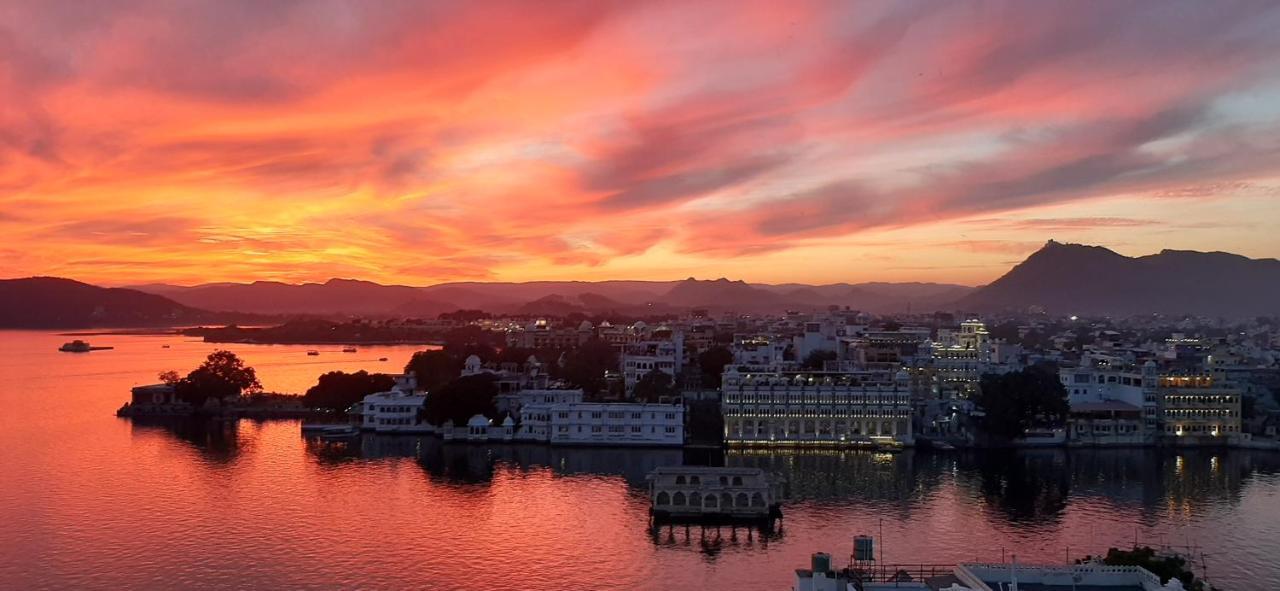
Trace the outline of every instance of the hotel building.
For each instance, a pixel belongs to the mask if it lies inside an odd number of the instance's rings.
[[[722,408],[725,424],[725,442],[731,445],[806,445],[913,444],[910,376],[905,372],[814,372],[780,371],[760,373],[743,373],[730,366],[722,376]]]

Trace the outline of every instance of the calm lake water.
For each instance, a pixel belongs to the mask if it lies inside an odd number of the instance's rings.
[[[72,338],[39,332],[0,333],[0,588],[174,589],[278,588],[559,589],[680,589],[787,590],[812,551],[830,551],[843,563],[855,535],[884,533],[884,558],[891,563],[951,563],[1016,553],[1022,562],[1059,560],[1134,542],[1198,547],[1214,584],[1229,589],[1255,589],[1280,578],[1280,454],[1202,451],[1176,453],[1138,450],[964,454],[829,452],[730,453],[713,457],[676,450],[561,449],[538,446],[446,446],[431,438],[367,436],[350,445],[313,443],[301,438],[297,421],[149,424],[114,417],[131,386],[152,382],[159,371],[191,369],[216,346],[176,336],[97,336],[87,340],[117,349],[85,354],[59,354],[56,346]],[[642,477],[654,466],[708,461],[765,467],[786,477],[790,495],[779,530],[769,535],[747,530],[650,529]],[[326,370],[397,371],[415,347],[367,347],[351,355],[326,346],[318,358],[304,355],[310,347],[229,345],[258,370],[267,390],[301,392]]]

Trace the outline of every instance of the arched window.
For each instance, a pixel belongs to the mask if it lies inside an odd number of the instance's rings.
[[[689,496],[689,505],[693,507],[700,507],[702,503],[701,495],[697,493],[691,493]]]
[[[695,486],[699,486],[701,485],[700,478],[699,476],[695,475],[690,477],[690,483]]]
[[[672,498],[672,504],[675,506],[684,506],[686,503],[686,495],[682,492],[676,492]]]
[[[670,505],[670,497],[667,492],[663,491],[658,494],[656,502],[657,505]]]
[[[727,486],[728,484],[728,478],[724,476],[720,476],[722,477],[719,477],[719,482],[721,486]]]
[[[716,496],[713,494],[709,494],[704,497],[704,503],[706,507],[711,508],[717,508],[718,504]]]
[[[748,507],[750,502],[746,493],[738,493],[736,499],[736,506],[741,507]]]
[[[675,482],[677,485],[681,485],[686,484],[686,479],[684,475],[677,475]]]
[[[732,482],[734,486],[742,486],[743,484],[742,477],[740,476],[735,476],[732,478]]]
[[[722,493],[720,498],[721,506],[724,508],[733,508],[733,500],[732,496],[728,493]]]
[[[763,497],[761,493],[758,492],[753,494],[751,501],[751,505],[754,507],[764,507],[765,503]]]

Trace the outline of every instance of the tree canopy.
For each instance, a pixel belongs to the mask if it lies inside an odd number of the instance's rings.
[[[659,402],[660,398],[675,394],[676,390],[672,376],[657,369],[653,369],[640,378],[635,385],[632,396],[635,400],[645,402]]]
[[[371,374],[363,370],[353,373],[347,373],[339,371],[328,372],[320,376],[316,385],[308,389],[303,398],[304,403],[309,407],[343,410],[360,401],[367,395],[390,390],[395,384],[395,379],[385,374]]]
[[[183,378],[177,378],[178,373],[171,371],[160,374],[160,379],[174,386],[178,397],[195,406],[200,406],[210,399],[222,400],[227,398],[238,397],[247,392],[255,392],[261,390],[261,385],[253,368],[246,365],[235,353],[225,350],[216,350],[208,356],[202,364]]]
[[[457,378],[460,373],[460,362],[442,349],[415,352],[405,367],[405,373],[414,373],[419,387],[430,392]]]
[[[801,363],[805,369],[816,370],[820,370],[824,369],[826,361],[834,361],[839,357],[835,351],[818,349],[810,352]]]
[[[1036,426],[1057,426],[1062,424],[1068,412],[1067,392],[1056,375],[1040,367],[1032,366],[1020,371],[1003,374],[985,374],[980,380],[979,391],[973,402],[986,413],[979,423],[987,433],[1004,438],[1015,439],[1023,436],[1029,428]]]
[[[497,415],[496,402],[498,388],[495,375],[482,373],[458,378],[433,391],[427,396],[422,413],[425,422],[439,426],[450,420],[457,426],[464,425],[469,418],[477,414],[493,417]]]
[[[583,389],[586,395],[593,396],[606,389],[606,372],[618,370],[619,359],[617,353],[612,346],[598,339],[592,339],[566,354],[563,375],[566,380]]]
[[[724,367],[733,362],[734,356],[731,350],[723,346],[713,346],[700,353],[698,357],[699,367],[702,375],[701,386],[708,388],[719,388]]]

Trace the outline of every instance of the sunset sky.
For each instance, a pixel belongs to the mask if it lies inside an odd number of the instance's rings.
[[[665,2],[131,1],[0,1],[0,277],[59,275],[104,284],[356,278],[413,285],[459,280],[736,278],[766,282],[942,281],[976,284],[991,280],[1048,240],[1101,244],[1133,256],[1166,248],[1231,251],[1258,258],[1280,255],[1280,2]]]

